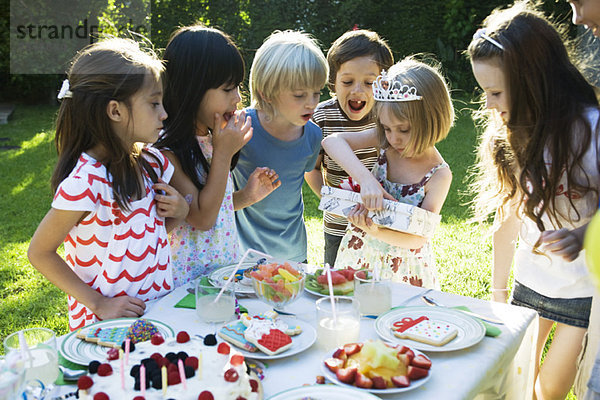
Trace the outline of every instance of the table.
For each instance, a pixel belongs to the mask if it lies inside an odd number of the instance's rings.
[[[486,337],[478,344],[467,349],[444,353],[427,353],[433,363],[431,379],[422,386],[401,394],[379,396],[383,399],[472,399],[483,400],[501,398],[531,398],[533,393],[533,374],[535,363],[535,341],[537,337],[538,320],[536,311],[506,304],[501,304],[403,284],[393,284],[392,305],[424,305],[420,297],[424,293],[449,306],[467,306],[474,312],[498,318],[504,321],[501,335],[494,338]],[[307,384],[314,384],[317,375],[321,374],[321,362],[327,355],[314,344],[310,349],[300,354],[281,359],[268,361],[263,384],[265,399],[283,390]],[[203,334],[210,333],[210,327],[199,320],[194,309],[174,308],[175,304],[187,294],[186,287],[179,287],[168,295],[148,305],[145,318],[159,320],[171,326],[176,332],[180,330]],[[296,318],[309,322],[316,328],[315,296],[305,293],[285,309],[296,314]],[[253,314],[270,310],[269,306],[252,296],[239,298],[239,302]],[[377,339],[373,319],[362,318],[360,340]]]

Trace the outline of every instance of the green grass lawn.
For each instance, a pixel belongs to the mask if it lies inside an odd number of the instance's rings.
[[[4,146],[10,145],[21,146],[16,150],[0,150],[0,169],[2,176],[0,183],[0,208],[2,219],[0,226],[0,339],[17,330],[29,327],[44,326],[52,329],[59,335],[68,333],[66,296],[51,284],[29,264],[26,254],[30,239],[39,223],[49,208],[52,198],[49,182],[56,158],[53,142],[54,134],[53,123],[57,108],[48,106],[18,106],[8,124],[0,126],[0,138],[9,138],[0,142]],[[468,107],[457,103],[458,119],[448,138],[439,144],[438,148],[452,169],[454,178],[449,195],[442,211],[442,224],[434,240],[438,266],[438,276],[444,291],[485,299],[490,298],[491,260],[491,238],[485,231],[468,224],[469,212],[466,204],[471,197],[464,195],[467,170],[473,163],[476,135]],[[304,190],[305,216],[309,238],[309,263],[321,263],[323,258],[322,214],[317,208],[318,200],[305,184]]]

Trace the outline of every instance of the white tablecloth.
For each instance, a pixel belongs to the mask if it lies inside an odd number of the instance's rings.
[[[503,333],[497,337],[486,337],[478,344],[467,349],[444,353],[427,353],[433,364],[431,378],[423,385],[405,393],[379,396],[383,399],[482,399],[524,399],[533,397],[533,374],[538,321],[536,312],[525,308],[475,299],[437,291],[429,291],[428,295],[448,306],[468,306],[472,311],[501,319],[506,325],[499,326]],[[265,399],[283,390],[307,384],[315,384],[316,376],[321,374],[321,362],[327,355],[315,345],[302,353],[281,359],[268,361],[263,384]],[[176,331],[185,330],[193,334],[210,334],[210,327],[199,320],[194,309],[174,308],[175,304],[187,294],[186,287],[180,287],[165,297],[150,304],[144,317],[159,320],[171,326]],[[296,314],[296,318],[309,322],[316,328],[315,296],[305,293],[285,310]],[[392,305],[423,305],[420,296],[426,289],[400,284],[394,284]],[[251,314],[263,312],[269,309],[268,305],[253,297],[238,299],[241,304],[248,308]],[[360,340],[377,338],[373,319],[362,318]]]

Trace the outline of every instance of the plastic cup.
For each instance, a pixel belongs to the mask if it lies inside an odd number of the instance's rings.
[[[16,351],[10,351],[4,356],[0,356],[0,399],[15,399],[19,397],[22,391],[22,388],[25,375],[24,363],[21,359],[20,354]]]
[[[58,357],[55,334],[52,330],[45,328],[29,328],[9,335],[4,341],[4,346],[6,354],[17,352],[23,362],[25,373],[25,380],[27,384],[33,381],[38,380],[47,387],[53,384],[57,378],[59,373],[58,364]],[[19,333],[21,333],[27,345],[27,349],[21,347],[19,339]]]
[[[317,323],[317,342],[319,347],[325,350],[330,350],[341,346],[348,343],[358,342],[360,334],[360,324],[359,301],[351,297],[338,296],[334,296],[335,308],[336,314],[334,319],[332,310],[330,297],[324,297],[316,301]]]
[[[391,302],[392,294],[390,281],[386,279],[375,281],[372,272],[367,270],[361,270],[354,274],[354,297],[359,300],[360,306],[359,308],[361,315],[380,315],[387,311],[391,308]],[[365,273],[365,277],[363,278],[357,276],[361,271]]]
[[[225,289],[217,302],[215,301],[221,289],[213,286],[201,283],[201,279],[198,279],[196,285],[196,311],[198,316],[203,322],[210,323],[219,323],[226,322],[232,319],[235,313],[235,288],[232,286]]]

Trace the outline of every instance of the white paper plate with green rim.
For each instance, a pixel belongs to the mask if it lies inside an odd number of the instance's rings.
[[[441,307],[419,306],[408,306],[393,309],[379,316],[375,322],[375,329],[380,338],[388,342],[395,344],[401,344],[416,349],[427,352],[443,352],[461,350],[475,345],[481,341],[485,335],[485,328],[482,322],[459,311],[449,308]],[[444,345],[437,346],[404,338],[399,338],[395,336],[392,330],[393,324],[406,318],[417,319],[424,316],[431,320],[453,325],[458,331],[456,337]]]
[[[60,346],[60,352],[65,359],[74,363],[82,365],[87,365],[92,361],[96,360],[101,361],[106,360],[109,347],[102,346],[95,343],[86,341],[77,337],[78,330],[67,335],[62,342]],[[104,320],[82,328],[82,330],[96,329],[100,328],[102,329],[121,328],[130,326],[139,318],[119,318],[121,319]],[[144,319],[152,323],[158,330],[162,336],[166,339],[174,336],[174,332],[171,327],[159,321],[150,319]]]
[[[368,392],[356,389],[334,385],[314,385],[310,386],[303,386],[285,390],[268,398],[267,400],[301,400],[307,397],[311,399],[318,400],[378,400],[379,398]]]

